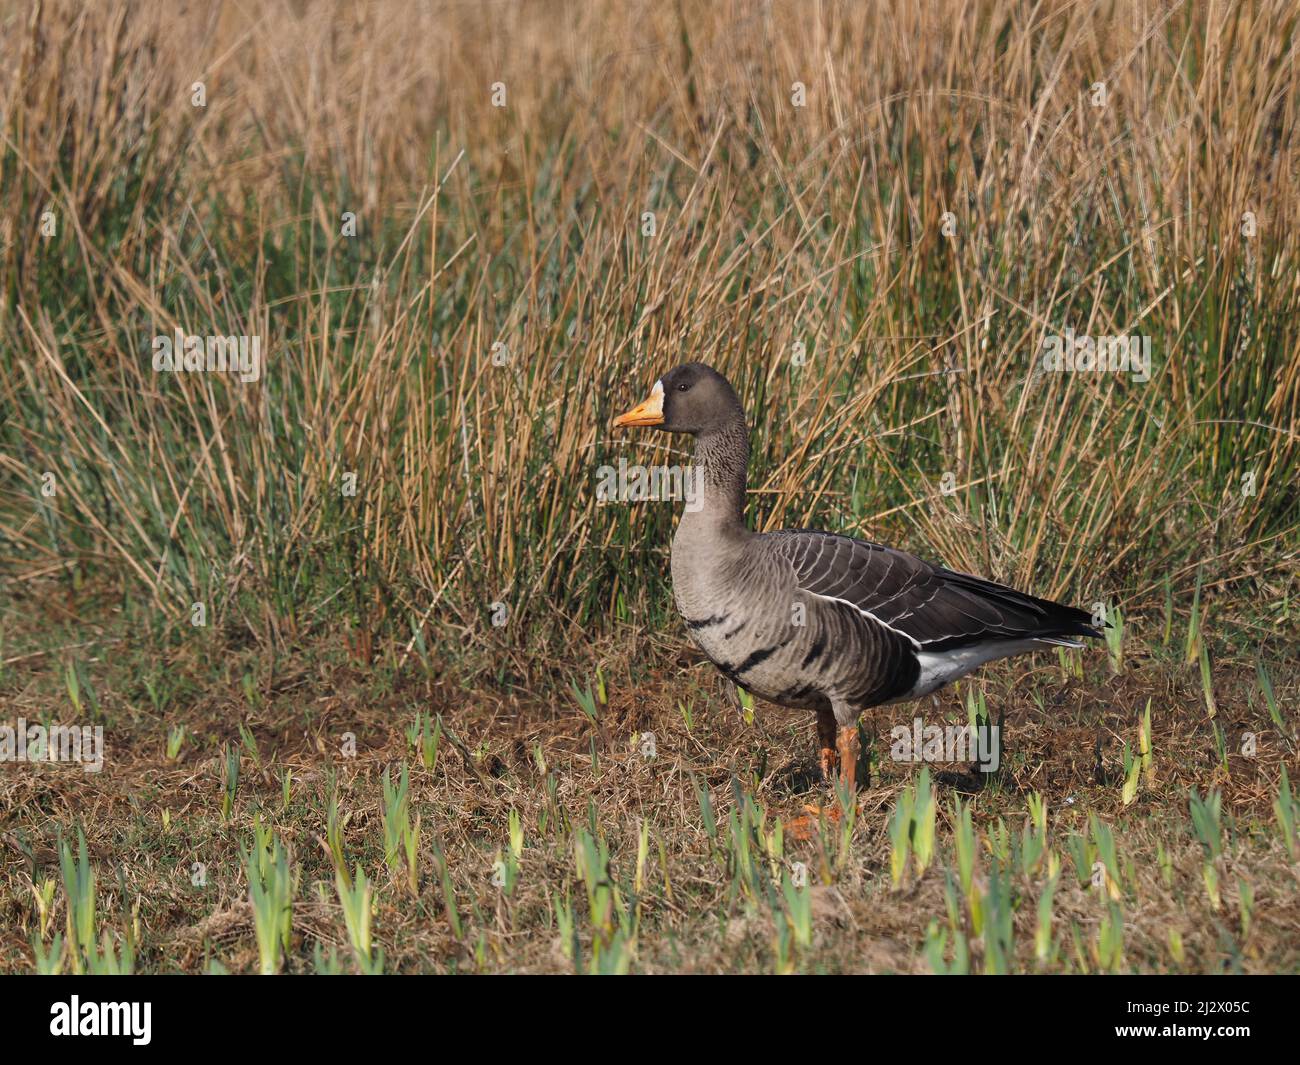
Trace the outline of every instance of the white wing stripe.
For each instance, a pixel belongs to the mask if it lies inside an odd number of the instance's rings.
[[[921,643],[909,634],[889,624],[870,611],[850,601],[833,596],[822,594],[800,587],[806,593],[828,601],[842,603],[852,608],[883,627],[907,639],[918,652],[921,648]]]

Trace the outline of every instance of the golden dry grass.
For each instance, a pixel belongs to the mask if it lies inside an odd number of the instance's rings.
[[[319,603],[285,587],[304,566],[373,634],[446,619],[482,634],[487,602],[506,600],[520,623],[563,634],[607,623],[612,590],[636,613],[646,559],[628,546],[664,541],[666,515],[598,511],[593,471],[627,450],[607,433],[608,416],[675,361],[704,357],[733,375],[756,418],[755,499],[763,525],[817,522],[904,542],[961,566],[1077,598],[1152,601],[1166,577],[1185,595],[1202,565],[1213,582],[1295,569],[1297,412],[1295,69],[1289,5],[1038,5],[639,5],[620,16],[598,4],[376,5],[247,5],[211,14],[107,5],[39,5],[3,39],[16,76],[6,81],[5,333],[9,360],[4,532],[26,572],[64,572],[74,557],[111,563],[174,624],[200,596],[222,620],[279,641],[318,616]],[[199,334],[260,334],[269,356],[260,387],[151,371],[148,340],[177,326]],[[1031,374],[1043,336],[1066,327],[1093,334],[1140,332],[1154,339],[1155,381]],[[62,497],[30,519],[40,471],[57,470]],[[254,583],[296,602],[262,612],[238,599]],[[322,573],[320,554],[357,555],[355,580]],[[339,504],[341,477],[357,473],[358,496]],[[358,238],[339,236],[342,211],[358,214]],[[39,236],[45,209],[63,222],[55,239]],[[657,236],[642,237],[642,211],[656,211]],[[205,83],[207,106],[190,106],[192,82]],[[943,212],[954,212],[956,239],[941,235]],[[791,106],[793,82],[806,85],[806,107]],[[1248,210],[1258,235],[1240,236]]]
[[[31,889],[58,875],[57,838],[84,822],[112,938],[135,941],[140,969],[257,966],[240,850],[259,811],[289,843],[300,880],[289,969],[312,969],[314,945],[346,942],[323,835],[326,772],[337,770],[349,852],[377,883],[376,930],[393,969],[572,969],[554,928],[564,899],[587,906],[574,853],[583,825],[608,838],[623,899],[642,898],[632,947],[580,912],[581,961],[651,970],[923,970],[929,921],[945,923],[951,825],[940,826],[940,859],[918,883],[892,890],[885,820],[910,773],[884,760],[843,862],[821,871],[814,849],[772,853],[776,904],[704,828],[689,774],[708,783],[721,818],[748,808],[728,780],[785,818],[812,795],[805,721],[766,710],[745,726],[706,668],[686,661],[664,578],[671,507],[596,505],[601,464],[678,462],[677,442],[614,439],[607,422],[671,364],[699,357],[728,372],[752,413],[754,525],[813,525],[882,539],[1045,595],[1124,607],[1127,672],[1111,679],[1097,651],[1072,681],[1045,659],[993,672],[987,698],[1011,720],[1016,764],[974,802],[989,856],[1000,816],[1018,833],[1030,792],[1046,796],[1062,875],[1052,972],[1108,969],[1096,952],[1104,904],[1070,878],[1066,838],[1096,811],[1120,836],[1127,969],[1295,969],[1295,867],[1269,809],[1293,750],[1300,510],[1300,346],[1296,22],[1293,3],[869,3],[245,3],[214,8],[60,1],[0,10],[0,720],[70,717],[69,674],[92,686],[113,755],[99,778],[56,767],[4,767],[1,966],[27,970],[50,941]],[[400,736],[416,710],[440,713],[468,746],[411,780],[425,827],[415,894],[383,872],[379,773],[413,756]],[[260,382],[152,371],[150,340],[176,330],[261,337],[267,358]],[[1153,377],[1034,373],[1043,339],[1064,331],[1152,338]],[[1187,814],[1189,786],[1224,795],[1223,900],[1212,906]],[[819,906],[817,944],[783,948],[779,870],[810,861]],[[1116,768],[1151,696],[1160,782],[1123,810]],[[505,898],[488,877],[514,807],[528,839],[517,896]],[[220,768],[243,723],[258,738],[263,769],[246,750],[233,819],[222,819]],[[1042,869],[1016,883],[1017,968],[1033,968],[1032,929]],[[1220,709],[1214,721],[1180,644],[1194,614]],[[611,702],[593,728],[569,694],[603,668]],[[1253,676],[1256,661],[1272,672],[1288,727],[1270,718]],[[636,873],[638,820],[664,854],[659,871]],[[440,878],[446,869],[465,922],[453,932]],[[633,734],[659,736],[660,760],[638,759]],[[210,889],[190,891],[191,862],[214,869]],[[169,728],[190,730],[176,762],[164,755]],[[363,738],[355,761],[337,754],[343,731]],[[279,809],[279,771],[291,773],[292,801]]]

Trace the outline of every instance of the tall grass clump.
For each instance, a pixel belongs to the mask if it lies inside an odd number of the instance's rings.
[[[0,51],[0,564],[19,579],[78,587],[89,572],[113,583],[160,637],[192,633],[197,603],[209,628],[282,645],[321,625],[348,628],[354,653],[451,633],[529,663],[523,647],[661,621],[669,506],[597,505],[599,466],[681,461],[680,440],[612,438],[608,420],[677,361],[710,360],[734,380],[753,419],[752,520],[758,527],[810,524],[893,540],[958,567],[1075,598],[1158,602],[1166,576],[1181,596],[1202,566],[1208,588],[1295,567],[1300,399],[1296,17],[1287,0],[1220,5],[926,4],[667,4],[638,9],[636,35],[601,5],[464,5],[385,0],[353,10],[253,1],[238,11],[54,0],[7,24]],[[260,378],[153,370],[154,338],[182,335],[260,338]],[[1043,372],[1044,343],[1071,335],[1148,337],[1151,375]]]

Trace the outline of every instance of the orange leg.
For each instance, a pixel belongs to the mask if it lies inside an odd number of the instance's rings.
[[[860,747],[857,725],[839,726],[836,741],[839,755],[841,780],[846,786],[851,798],[856,792],[856,770]]]
[[[817,715],[817,728],[819,744],[819,757],[823,778],[833,789],[837,782],[836,773],[838,768],[839,781],[846,782],[851,801],[855,801],[856,768],[860,744],[856,725],[839,727],[832,712],[818,710]],[[805,805],[806,814],[791,820],[789,827],[794,839],[806,840],[811,838],[819,819],[823,817],[832,822],[838,821],[840,817],[839,805],[833,801],[829,807],[818,805]]]
[[[836,742],[837,726],[832,710],[817,710],[817,732],[819,744],[819,760],[823,780],[830,784],[835,773],[838,760]]]

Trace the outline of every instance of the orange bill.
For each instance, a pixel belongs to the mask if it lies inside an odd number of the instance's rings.
[[[663,423],[663,388],[661,382],[656,382],[648,398],[630,410],[614,419],[613,427],[629,427],[658,425]]]

